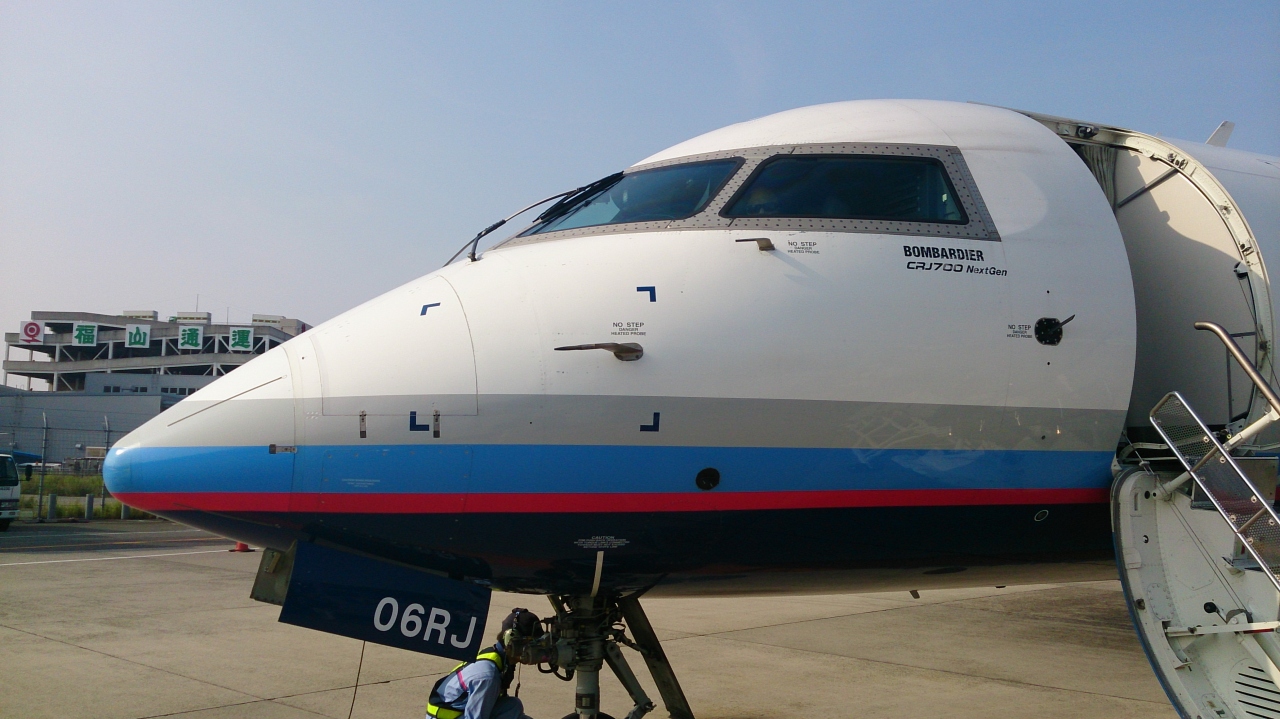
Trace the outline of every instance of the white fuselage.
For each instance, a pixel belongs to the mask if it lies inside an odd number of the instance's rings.
[[[107,464],[110,489],[138,506],[271,544],[311,535],[466,575],[472,568],[503,586],[540,592],[584,580],[580,562],[604,548],[616,559],[617,586],[651,585],[656,578],[758,571],[992,563],[1106,553],[1109,467],[1129,411],[1137,340],[1134,289],[1126,247],[1108,199],[1076,152],[1037,120],[995,107],[924,101],[866,101],[804,108],[708,133],[641,162],[629,172],[713,158],[741,158],[742,166],[695,217],[513,236],[472,260],[453,263],[345,313],[234,371],[120,441]],[[725,218],[725,203],[761,163],[775,156],[818,153],[942,157],[966,205],[967,226]],[[628,342],[643,346],[642,359],[623,362],[608,351],[556,351],[556,347]],[[1035,338],[1037,320],[1072,318],[1059,345]],[[477,524],[523,527],[516,541]],[[710,468],[719,479],[711,489],[694,480]]]

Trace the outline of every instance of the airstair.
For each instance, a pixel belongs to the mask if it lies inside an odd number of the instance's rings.
[[[1269,404],[1266,413],[1231,436],[1212,432],[1177,391],[1164,396],[1150,412],[1151,421],[1165,442],[1161,457],[1142,458],[1137,465],[1117,465],[1112,497],[1112,521],[1121,580],[1132,618],[1150,663],[1177,712],[1186,719],[1280,719],[1280,581],[1280,518],[1275,510],[1276,456],[1264,456],[1249,442],[1280,417],[1280,399],[1222,326],[1197,322],[1195,328],[1215,333]]]

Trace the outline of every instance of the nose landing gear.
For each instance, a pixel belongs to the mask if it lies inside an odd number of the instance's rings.
[[[600,711],[600,671],[606,663],[631,697],[633,707],[624,719],[640,719],[655,707],[631,669],[620,647],[625,646],[639,652],[643,657],[657,687],[666,710],[672,719],[695,719],[672,668],[636,596],[631,595],[623,597],[550,596],[556,615],[547,620],[547,632],[521,649],[520,661],[537,665],[540,672],[553,674],[566,681],[575,680],[575,709],[566,719],[613,719]],[[625,636],[629,629],[632,639]]]

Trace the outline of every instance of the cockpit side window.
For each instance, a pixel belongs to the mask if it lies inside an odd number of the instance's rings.
[[[730,218],[804,218],[876,220],[965,225],[969,221],[942,162],[934,158],[875,155],[779,155],[763,162],[735,196],[729,200],[721,215]]]
[[[702,211],[743,162],[740,158],[724,159],[675,165],[625,174],[617,181],[588,196],[579,199],[576,206],[523,232],[520,236],[525,236],[584,227],[685,219]]]

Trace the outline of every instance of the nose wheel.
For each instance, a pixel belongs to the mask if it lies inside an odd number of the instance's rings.
[[[547,657],[548,669],[538,668],[545,673],[554,673],[563,680],[575,680],[574,712],[563,719],[614,719],[600,710],[600,671],[607,665],[628,693],[634,705],[624,719],[640,719],[655,708],[627,662],[622,646],[640,652],[658,689],[665,708],[671,719],[695,719],[671,666],[636,596],[617,598],[578,596],[550,597],[556,615],[550,622],[554,648]]]

